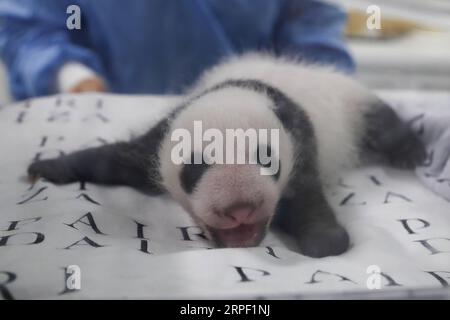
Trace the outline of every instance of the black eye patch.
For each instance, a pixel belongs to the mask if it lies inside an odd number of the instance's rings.
[[[279,161],[279,159],[269,159],[271,160],[267,163],[263,164],[260,155],[260,149],[263,148],[267,148],[266,152],[266,156],[269,158],[271,158],[272,154],[272,150],[270,146],[260,145],[259,144],[256,153],[257,151],[257,161],[258,165],[262,166],[266,168],[270,168],[272,164],[270,163],[273,161]],[[279,163],[279,167],[277,172],[273,175],[271,176],[276,180],[278,180],[280,175],[281,169],[281,163]]]
[[[194,153],[191,154],[191,164],[185,164],[182,169],[180,173],[180,181],[181,185],[185,192],[192,193],[196,186],[198,182],[202,176],[210,166],[203,161],[199,164],[194,164]]]
[[[259,145],[257,149],[257,155],[256,153],[257,159],[257,163],[262,166],[268,168],[271,166],[271,160],[269,160],[269,162],[265,164],[262,163],[262,158],[261,160],[260,155],[261,149],[267,148],[266,154],[268,158],[270,158],[272,154],[272,151],[270,147],[268,146]]]

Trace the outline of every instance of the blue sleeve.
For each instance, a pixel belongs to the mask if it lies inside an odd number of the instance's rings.
[[[100,63],[94,52],[76,44],[72,41],[70,32],[81,32],[77,30],[67,30],[66,21],[68,15],[66,11],[68,5],[77,2],[72,0],[68,2],[59,0],[1,0],[0,5],[0,54],[8,70],[11,92],[16,99],[22,99],[32,96],[46,95],[54,93],[56,88],[55,77],[57,69],[67,61],[77,61],[84,64],[97,72],[102,73]]]
[[[296,55],[309,62],[314,62],[334,65],[340,70],[347,73],[352,73],[355,68],[354,62],[345,45],[344,32],[346,21],[346,13],[335,6],[318,1],[312,0],[287,0],[282,10],[278,26],[275,35],[275,50],[279,53]]]

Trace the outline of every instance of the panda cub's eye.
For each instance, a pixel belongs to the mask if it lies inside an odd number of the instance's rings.
[[[263,145],[259,145],[256,152],[257,164],[265,168],[273,168],[272,163],[272,161],[279,161],[279,159],[275,159],[272,157],[276,155],[274,155],[270,146]],[[278,180],[280,176],[281,167],[281,163],[278,163],[278,169],[275,174],[271,176],[276,180]]]
[[[271,166],[271,161],[272,151],[270,147],[271,146],[259,145],[256,152],[257,152],[256,157],[257,155],[257,163],[262,166],[266,168],[270,168]]]

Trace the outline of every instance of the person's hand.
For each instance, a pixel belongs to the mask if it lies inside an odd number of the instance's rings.
[[[105,92],[106,90],[106,86],[104,82],[99,78],[95,77],[93,77],[81,81],[70,89],[69,92],[71,93],[92,92]]]

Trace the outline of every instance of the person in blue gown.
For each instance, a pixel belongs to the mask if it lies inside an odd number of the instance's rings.
[[[306,61],[334,65],[337,69],[347,73],[354,72],[354,62],[346,49],[343,35],[346,19],[345,12],[333,5],[318,1],[306,0],[119,0],[0,0],[0,53],[9,75],[10,87],[15,100],[61,92],[102,91],[135,94],[177,94],[194,82],[203,71],[227,56],[255,50],[268,51],[278,55],[294,55]],[[81,14],[80,29],[69,29],[66,24],[71,15],[66,9],[72,5],[77,5]]]

